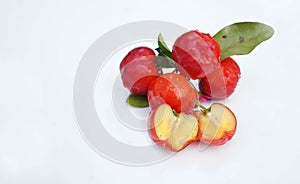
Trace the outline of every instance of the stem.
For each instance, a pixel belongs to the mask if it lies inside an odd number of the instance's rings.
[[[210,108],[207,108],[204,106],[198,101],[191,101],[192,103],[201,108],[201,111],[205,114],[209,113],[210,112]]]
[[[171,72],[174,73],[178,73],[178,69],[176,68]]]
[[[178,117],[180,115],[173,109],[172,111],[174,115],[174,116]]]
[[[163,74],[163,71],[161,67],[157,67],[158,71],[158,72],[160,75]]]

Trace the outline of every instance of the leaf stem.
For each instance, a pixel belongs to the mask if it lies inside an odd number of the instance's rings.
[[[204,106],[198,101],[192,101],[190,102],[201,108],[201,111],[205,114],[209,113],[210,112],[210,108],[207,108]]]
[[[178,73],[178,69],[176,68],[171,72],[174,73]]]
[[[174,115],[174,116],[178,117],[180,115],[173,109],[172,111]]]

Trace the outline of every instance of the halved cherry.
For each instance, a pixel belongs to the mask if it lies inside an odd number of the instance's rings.
[[[179,113],[176,117],[170,105],[166,104],[162,104],[156,108],[151,111],[149,122],[150,126],[149,131],[150,137],[159,145],[163,147],[169,148],[170,150],[178,152],[194,141],[198,139],[198,122],[195,116],[183,113]]]
[[[208,109],[204,108],[204,110],[198,111],[194,113],[197,116],[199,124],[199,140],[200,140],[205,143],[211,145],[223,145],[233,137],[236,131],[236,129],[237,123],[236,118],[232,111],[226,106],[222,104],[218,103],[214,103]]]

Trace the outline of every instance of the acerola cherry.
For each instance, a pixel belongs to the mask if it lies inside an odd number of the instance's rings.
[[[199,140],[207,144],[218,146],[218,145],[222,145],[231,140],[235,133],[236,132],[237,122],[236,118],[233,112],[226,106],[222,104],[218,103],[213,103],[209,108],[205,110],[205,112],[201,111],[197,111],[193,114],[197,117],[199,124]]]
[[[198,139],[198,131],[199,133],[198,121],[195,116],[183,113],[179,113],[176,117],[173,112],[171,107],[167,104],[162,104],[151,111],[149,121],[149,134],[153,141],[159,145],[163,147],[169,148],[170,150],[178,152],[183,149],[191,143]]]
[[[165,103],[170,105],[172,109],[174,109],[177,113],[184,112],[189,112],[194,106],[195,105],[191,102],[197,99],[198,95],[194,88],[191,85],[186,79],[185,77],[179,74],[172,73],[168,73],[160,76],[153,81],[150,85],[148,89],[148,99],[150,106],[152,109],[157,107],[160,105]]]
[[[131,93],[136,94],[143,95],[147,94],[149,84],[158,76],[158,71],[156,67],[155,62],[156,57],[154,51],[151,49],[147,47],[137,47],[129,52],[124,58],[120,64],[121,77],[123,82],[123,85],[130,90]]]
[[[240,69],[238,65],[232,58],[228,57],[221,62],[221,70],[217,70],[211,73],[207,76],[203,78],[199,81],[199,87],[202,93],[209,96],[214,99],[224,99],[231,95],[234,91],[236,87],[241,74]]]
[[[185,33],[178,38],[175,42],[172,51],[172,56],[174,60],[177,64],[177,66],[180,72],[187,77],[194,79],[199,79],[204,77],[219,67],[220,63],[220,47],[216,40],[213,39],[209,34],[205,34],[195,30],[191,31]]]

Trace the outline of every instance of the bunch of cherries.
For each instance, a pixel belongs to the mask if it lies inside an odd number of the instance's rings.
[[[130,90],[131,94],[146,95],[150,106],[152,110],[149,119],[149,132],[152,139],[157,143],[174,151],[181,150],[193,141],[200,140],[208,144],[217,145],[221,145],[231,139],[235,132],[236,128],[236,119],[232,111],[222,104],[214,103],[208,108],[203,107],[198,100],[201,94],[213,99],[224,99],[233,93],[238,81],[240,77],[240,69],[236,62],[229,57],[220,62],[221,51],[218,42],[209,35],[195,30],[184,33],[175,42],[172,51],[172,59],[176,64],[176,69],[180,72],[162,73],[156,62],[157,57],[155,53],[151,48],[145,47],[137,47],[130,51],[124,58],[120,64],[120,68],[123,85]],[[196,89],[188,80],[190,79],[199,81],[200,94]],[[195,108],[196,105],[200,106],[201,110]]]

